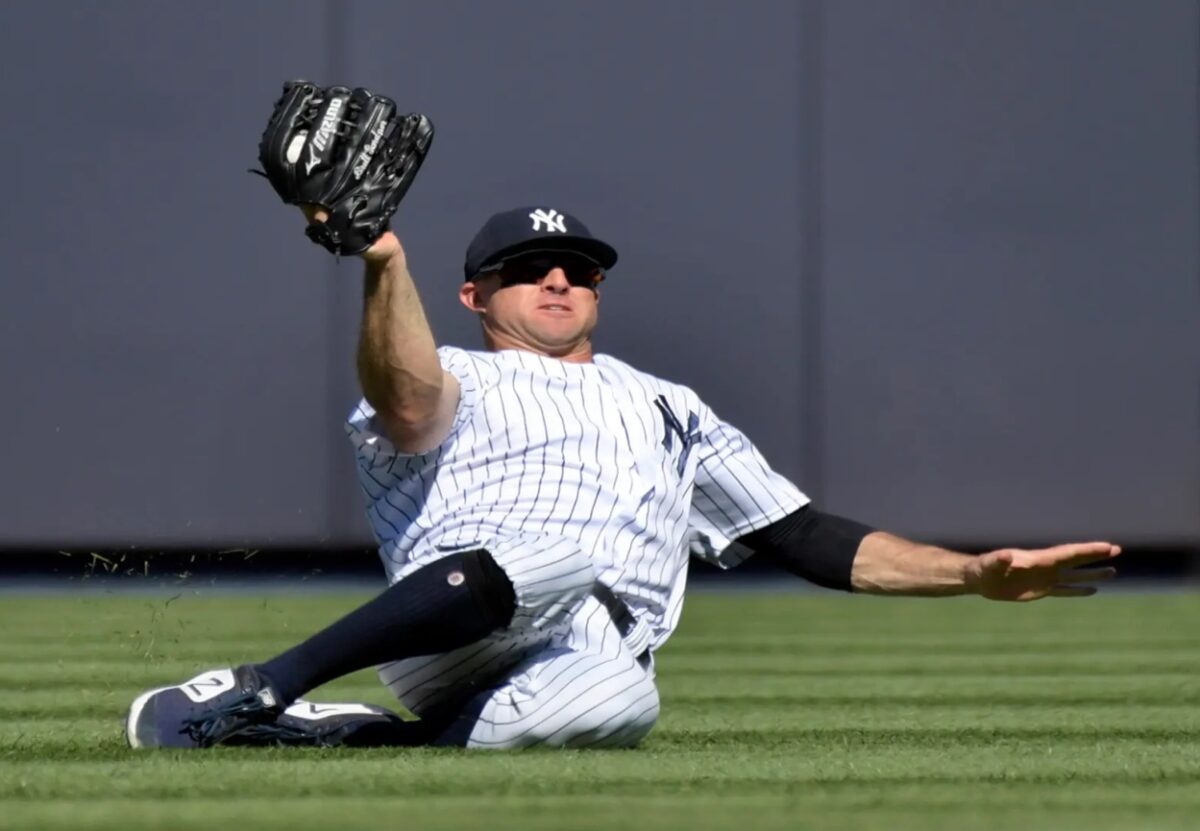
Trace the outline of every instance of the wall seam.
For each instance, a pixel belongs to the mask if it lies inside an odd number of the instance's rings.
[[[801,447],[803,480],[800,488],[810,495],[825,497],[824,455],[825,441],[825,404],[822,351],[823,339],[822,323],[823,317],[823,178],[822,174],[823,136],[823,65],[824,13],[823,0],[809,0],[801,6],[799,41],[800,67],[799,145],[801,154],[798,186],[801,223],[799,261],[801,265],[800,321],[801,371],[800,385],[804,431]]]
[[[1193,147],[1196,153],[1196,167],[1194,180],[1197,215],[1200,216],[1200,0],[1193,4],[1195,41],[1194,56],[1196,60],[1193,96],[1193,112],[1195,120],[1195,133],[1193,137]],[[1200,243],[1197,247],[1197,300],[1200,304]],[[1198,401],[1200,399],[1200,364],[1197,364],[1195,382]],[[1200,577],[1200,560],[1193,563],[1194,573]],[[1197,436],[1200,441],[1200,413],[1198,413],[1196,427]],[[1197,462],[1196,481],[1200,482],[1200,458]],[[1194,545],[1200,546],[1200,539],[1192,541]],[[1196,505],[1197,511],[1200,511],[1200,505]],[[1200,354],[1199,349],[1196,354]]]
[[[345,266],[331,256],[326,267],[324,334],[325,338],[325,372],[324,376],[326,400],[325,439],[322,445],[326,447],[324,513],[321,538],[315,542],[320,545],[344,544],[348,529],[344,520],[347,500],[341,486],[343,477],[338,474],[349,455],[342,438],[344,418],[354,403],[341,399],[348,363],[343,347],[348,338],[343,337],[344,322],[348,319],[347,304],[352,296],[343,273]],[[322,25],[326,40],[325,77],[317,82],[322,85],[348,85],[348,18],[354,11],[354,4],[333,0],[322,0]]]

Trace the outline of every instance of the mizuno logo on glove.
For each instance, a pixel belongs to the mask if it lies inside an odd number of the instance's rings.
[[[308,148],[309,152],[309,160],[306,164],[306,173],[310,174],[315,166],[323,160],[316,151],[325,152],[341,111],[346,100],[345,98],[333,98],[330,102],[319,128],[310,140]]]

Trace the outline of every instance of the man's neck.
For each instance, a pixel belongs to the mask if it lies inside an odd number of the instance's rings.
[[[559,352],[534,346],[505,338],[494,338],[485,333],[485,347],[489,351],[517,350],[531,353],[572,363],[592,363],[594,356],[590,340],[578,344],[567,351]]]

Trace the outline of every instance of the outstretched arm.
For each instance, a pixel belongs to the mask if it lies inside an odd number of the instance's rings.
[[[976,556],[963,554],[907,540],[807,506],[738,540],[792,573],[829,588],[884,595],[937,596],[976,594],[993,600],[1026,601],[1047,597],[1080,597],[1095,593],[1095,587],[1081,584],[1109,580],[1116,572],[1112,567],[1083,570],[1079,567],[1104,562],[1120,555],[1120,548],[1107,542],[1074,543],[1038,550],[1003,549]]]
[[[992,600],[1027,601],[1047,597],[1079,597],[1094,594],[1096,587],[1082,584],[1108,580],[1116,573],[1112,567],[1083,570],[1079,567],[1109,561],[1120,553],[1120,547],[1106,542],[1073,543],[1037,550],[1003,549],[976,556],[966,555],[909,541],[884,532],[872,532],[862,539],[853,561],[851,579],[852,590],[866,593],[923,596],[942,596],[976,594]]]

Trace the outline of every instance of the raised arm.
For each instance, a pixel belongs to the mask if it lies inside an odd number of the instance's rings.
[[[365,263],[363,312],[357,356],[358,375],[363,394],[376,413],[377,422],[398,451],[416,454],[436,447],[449,435],[461,393],[457,379],[441,367],[432,333],[408,268],[404,249],[395,234],[388,230],[361,255]],[[308,222],[324,222],[328,213],[314,206],[300,206]]]
[[[399,114],[394,101],[363,88],[324,87],[301,79],[285,83],[259,144],[260,172],[285,204],[299,206],[307,221],[304,235],[337,256],[362,256],[366,264],[364,307],[357,364],[363,394],[375,412],[375,426],[400,452],[417,453],[435,448],[450,434],[461,391],[455,378],[444,372],[400,243],[387,227],[422,165],[434,135],[433,123],[421,113]]]
[[[422,452],[437,446],[449,435],[460,396],[458,380],[441,367],[432,332],[425,317],[416,287],[408,270],[404,251],[397,237],[389,230],[362,255],[365,265],[363,315],[357,357],[358,376],[366,399],[376,411],[377,417],[387,436],[400,451],[410,453]]]

